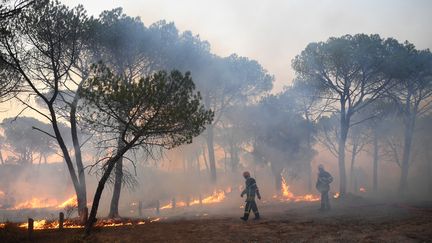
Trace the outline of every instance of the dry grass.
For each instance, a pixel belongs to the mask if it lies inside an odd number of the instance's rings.
[[[127,226],[111,228],[97,228],[89,238],[83,238],[81,229],[48,230],[36,231],[34,235],[35,242],[172,242],[432,242],[432,204],[417,205],[376,203],[361,201],[355,202],[336,202],[331,212],[318,212],[316,203],[281,204],[261,205],[262,220],[243,222],[238,218],[241,214],[241,209],[236,209],[236,214],[228,213],[213,215],[210,211],[207,217],[195,217],[185,214],[170,218],[168,220],[144,225]],[[0,231],[0,242],[25,242],[27,238],[26,232],[11,225]]]

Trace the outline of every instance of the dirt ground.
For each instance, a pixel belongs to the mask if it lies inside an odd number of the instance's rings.
[[[83,238],[82,229],[46,230],[34,231],[34,242],[162,242],[432,242],[432,202],[421,202],[387,203],[354,199],[346,201],[334,201],[332,210],[328,212],[318,212],[319,203],[259,203],[262,219],[258,221],[251,220],[244,222],[239,219],[242,213],[240,208],[221,211],[214,209],[208,209],[198,212],[184,212],[157,222],[129,226],[98,228],[88,238]],[[0,230],[0,242],[28,242],[26,231],[10,227]]]

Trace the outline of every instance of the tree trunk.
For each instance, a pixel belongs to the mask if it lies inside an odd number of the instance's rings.
[[[277,193],[281,193],[282,187],[282,173],[283,169],[281,169],[279,165],[277,165],[273,162],[269,165],[271,165],[271,169],[275,179],[275,188]]]
[[[86,206],[86,201],[85,182],[83,187],[78,178],[76,173],[68,150],[58,127],[56,114],[53,106],[52,105],[48,105],[48,106],[50,113],[52,122],[52,126],[57,140],[60,148],[62,152],[64,160],[68,168],[69,173],[74,187],[77,198],[79,208],[85,208]],[[84,173],[82,170],[82,174],[84,175]]]
[[[400,181],[399,192],[402,194],[406,192],[407,188],[407,183],[409,168],[409,164],[411,155],[411,151],[415,121],[415,114],[409,114],[409,116],[406,122],[405,123],[404,142],[404,146],[402,159],[401,170],[401,177]]]
[[[354,169],[355,161],[357,150],[357,144],[354,142],[352,146],[351,160],[350,171],[350,187],[352,192],[355,193],[357,189],[357,188],[354,184],[354,179],[356,175],[355,176]]]
[[[373,192],[376,193],[378,192],[378,167],[379,153],[378,134],[377,134],[378,132],[375,128],[374,130],[374,137],[373,144],[374,148],[373,157]]]
[[[84,169],[83,160],[82,162],[81,146],[78,137],[78,133],[76,115],[77,108],[79,97],[80,97],[78,93],[81,91],[84,78],[79,85],[77,89],[77,93],[74,97],[74,99],[70,106],[71,108],[70,113],[71,135],[74,149],[75,159],[77,167],[79,184],[79,192],[77,193],[78,211],[79,216],[82,217],[87,206],[86,183]]]
[[[123,177],[123,157],[120,157],[116,163],[115,170],[115,180],[113,189],[113,193],[110,206],[110,211],[108,217],[111,218],[118,218],[119,216],[119,212],[118,207],[119,209],[119,201],[121,192]],[[123,141],[119,138],[117,147],[119,151],[124,145]]]
[[[216,183],[217,179],[216,174],[216,165],[215,161],[214,144],[213,124],[209,124],[207,128],[207,143],[209,159],[210,166],[211,180],[212,183]]]
[[[0,151],[0,160],[1,164],[5,164],[1,150]]]
[[[197,170],[199,178],[200,178],[201,172],[200,162],[199,155],[197,155],[196,158],[197,166]]]
[[[227,172],[227,153],[225,149],[226,148],[223,148],[224,154],[224,169],[225,175]]]
[[[312,183],[312,164],[311,166],[312,160],[308,161],[308,162],[306,166],[307,174],[307,188],[309,193],[311,193],[313,188]]]
[[[115,156],[108,160],[107,165],[107,169],[106,169],[98,183],[94,197],[90,214],[85,227],[85,231],[86,235],[89,235],[95,222],[96,222],[96,217],[100,200],[104,187],[116,163],[131,147],[138,139],[138,137],[135,137],[134,139],[125,146],[123,147],[118,151],[117,152]]]
[[[308,192],[311,193],[312,193],[313,188],[312,175],[312,164],[313,156],[311,156],[311,157],[308,161],[308,162],[306,166]],[[310,126],[307,130],[307,142],[308,148],[312,148],[312,135],[311,128]],[[309,125],[311,122],[308,115],[306,115],[306,119]],[[305,114],[308,114],[306,111]]]
[[[203,148],[203,155],[204,163],[206,167],[207,172],[210,173],[210,170],[207,159],[206,154],[205,148]]]
[[[345,117],[345,112],[342,112],[341,116],[340,133],[338,144],[338,161],[340,182],[340,190],[339,188],[340,197],[343,197],[346,193],[346,178],[345,157],[345,148],[347,136],[349,128],[349,123],[347,119]]]
[[[232,143],[231,142],[230,146],[231,162],[232,172],[235,172],[234,173],[238,171],[239,159],[238,152],[238,148]]]

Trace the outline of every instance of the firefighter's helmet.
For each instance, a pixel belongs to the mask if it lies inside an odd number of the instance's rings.
[[[250,173],[248,171],[244,171],[246,172],[243,172],[243,177],[247,178],[250,177]]]

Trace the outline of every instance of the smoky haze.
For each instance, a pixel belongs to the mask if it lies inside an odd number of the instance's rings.
[[[67,74],[60,78],[59,87],[50,84],[45,60],[37,55],[41,48],[30,48],[24,68],[14,68],[27,71],[30,77],[17,87],[27,91],[14,94],[3,105],[0,139],[0,220],[22,221],[29,217],[52,217],[53,212],[61,211],[62,202],[77,195],[85,199],[71,209],[71,217],[82,216],[82,207],[91,207],[101,180],[107,179],[97,211],[98,218],[143,217],[177,218],[213,215],[232,215],[242,213],[245,199],[239,196],[245,187],[242,171],[249,171],[256,180],[262,196],[258,206],[300,201],[315,206],[321,197],[315,186],[320,163],[335,177],[330,189],[330,197],[340,197],[354,200],[366,198],[377,202],[392,202],[407,199],[415,201],[432,200],[431,128],[432,124],[432,55],[427,48],[432,48],[431,2],[419,1],[235,1],[182,1],[115,1],[105,5],[100,1],[63,1],[68,7],[81,3],[95,19],[82,18],[84,28],[77,27],[77,41],[64,46],[81,49],[58,54],[72,64],[64,66]],[[156,116],[153,129],[114,161],[110,160],[126,145],[129,138],[142,134],[136,129],[153,120],[152,115]],[[32,80],[48,99],[58,90],[58,99],[51,103],[35,97],[28,85]],[[149,107],[154,103],[168,104],[163,117],[156,117],[159,112],[134,106],[137,99]],[[8,41],[26,41],[27,33],[21,33],[17,40],[2,36],[1,52],[5,52]],[[52,128],[54,111],[58,118],[57,130]],[[72,178],[71,174],[79,178],[81,189]],[[159,125],[173,123],[172,127],[163,128]],[[167,84],[173,85],[174,89],[162,89]],[[58,141],[61,136],[65,139],[60,146]],[[131,124],[136,126],[129,130],[125,127]]]
[[[421,49],[432,48],[432,31],[429,27],[428,23],[432,22],[432,18],[429,13],[432,6],[432,2],[425,0],[406,1],[400,0],[368,1],[352,1],[334,0],[330,1],[296,0],[252,1],[242,0],[233,2],[228,0],[218,1],[198,1],[189,0],[180,2],[167,0],[137,1],[133,0],[121,1],[89,1],[67,0],[63,3],[73,6],[83,4],[90,14],[97,15],[103,10],[121,6],[130,16],[140,16],[144,23],[148,25],[162,19],[175,22],[180,30],[191,30],[212,44],[212,51],[218,55],[225,56],[234,53],[256,59],[276,77],[275,90],[280,91],[282,87],[290,83],[294,77],[290,62],[311,40],[318,41],[324,41],[330,36],[339,36],[347,34],[365,33],[369,34],[378,33],[384,37],[394,37],[400,41],[408,40]]]

